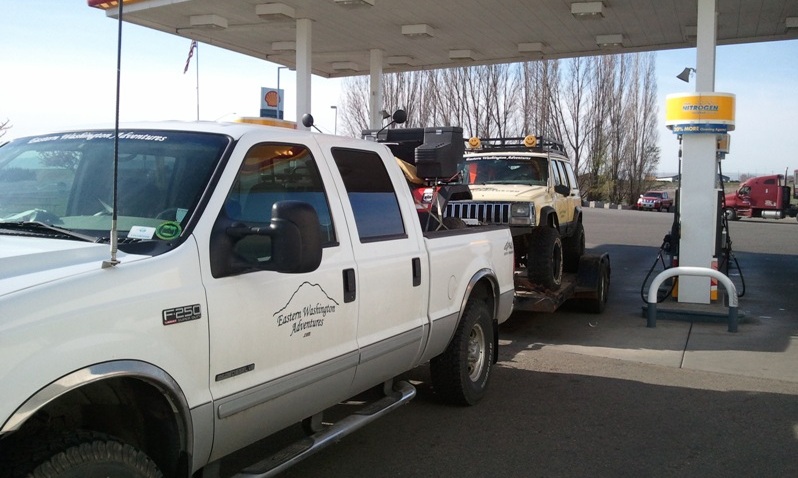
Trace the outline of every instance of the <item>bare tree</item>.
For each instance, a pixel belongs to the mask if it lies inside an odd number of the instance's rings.
[[[369,77],[359,76],[346,79],[343,83],[343,88],[344,96],[339,113],[341,113],[342,129],[343,134],[348,136],[359,137],[362,130],[368,128],[369,122]]]
[[[632,76],[633,81],[630,85],[630,96],[629,107],[632,118],[629,124],[629,153],[628,162],[625,168],[628,172],[628,198],[630,202],[647,188],[646,179],[655,169],[659,161],[659,151],[657,146],[658,134],[656,128],[656,122],[658,111],[656,100],[655,60],[653,52],[633,56]]]
[[[10,120],[6,119],[4,122],[0,122],[0,138],[1,138],[6,134],[7,130],[11,128]]]
[[[658,114],[653,54],[634,54],[572,59],[565,63],[553,59],[513,64],[477,66],[392,74],[383,76],[384,110],[391,111],[401,107],[408,112],[407,126],[461,126],[466,134],[484,137],[507,137],[534,134],[548,136],[565,141],[587,199],[602,199],[618,202],[633,199],[646,184],[646,179],[658,164],[656,120]],[[344,131],[355,136],[368,126],[368,78],[358,77],[346,81],[342,110]]]
[[[568,61],[569,73],[564,81],[565,90],[551,100],[558,123],[563,126],[559,129],[563,140],[567,142],[572,153],[571,158],[575,172],[579,170],[584,147],[588,137],[590,122],[589,96],[590,92],[588,86],[591,75],[591,63],[589,59],[580,57]]]

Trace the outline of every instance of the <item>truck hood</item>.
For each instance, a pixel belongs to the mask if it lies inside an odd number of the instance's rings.
[[[536,186],[512,184],[495,184],[477,185],[468,185],[474,200],[481,201],[535,201],[547,194],[547,188],[544,186]]]
[[[57,280],[91,270],[100,269],[104,260],[110,259],[110,248],[108,244],[99,244],[58,239],[6,236],[0,236],[0,296],[40,284]],[[119,252],[117,257],[122,263],[147,256],[131,255]]]

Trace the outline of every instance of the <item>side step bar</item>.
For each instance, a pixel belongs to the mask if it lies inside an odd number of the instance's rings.
[[[253,465],[246,468],[232,478],[264,478],[274,476],[324,448],[339,441],[354,431],[366,425],[410,401],[416,394],[416,389],[409,383],[403,381],[396,383],[393,393],[365,406],[353,414],[346,417],[325,429],[290,445],[271,456]]]

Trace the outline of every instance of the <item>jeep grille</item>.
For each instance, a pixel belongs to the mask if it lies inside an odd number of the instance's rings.
[[[472,201],[452,201],[447,204],[445,214],[446,217],[458,217],[467,220],[476,220],[483,224],[509,224],[510,212],[510,203],[505,202],[497,203],[492,203]]]

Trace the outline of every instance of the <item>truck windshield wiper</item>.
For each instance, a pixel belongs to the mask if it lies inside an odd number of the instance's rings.
[[[42,232],[42,230],[55,232],[70,238],[95,243],[100,241],[100,238],[82,234],[69,230],[38,221],[16,221],[12,222],[0,222],[0,228],[36,232]]]

